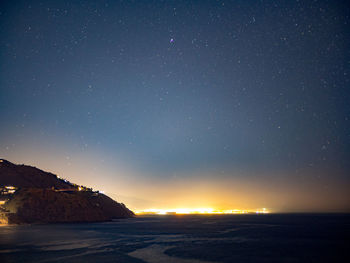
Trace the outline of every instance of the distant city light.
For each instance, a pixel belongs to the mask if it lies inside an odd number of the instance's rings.
[[[245,214],[249,213],[266,214],[270,212],[265,208],[263,208],[259,210],[242,210],[238,209],[228,210],[216,210],[212,208],[178,208],[174,209],[150,209],[135,211],[135,213],[140,215],[145,214],[156,214],[160,215],[175,214]]]

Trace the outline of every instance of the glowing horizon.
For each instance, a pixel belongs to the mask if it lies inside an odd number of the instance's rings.
[[[71,182],[104,192],[113,199],[124,204],[133,211],[139,212],[153,209],[169,211],[183,207],[194,210],[201,208],[212,208],[216,211],[231,210],[248,210],[254,212],[256,208],[266,207],[274,212],[282,213],[289,212],[348,212],[348,188],[346,183],[329,178],[326,171],[316,171],[321,177],[301,183],[299,179],[279,170],[263,171],[250,171],[234,169],[227,170],[225,174],[221,174],[215,169],[186,170],[179,172],[175,176],[171,173],[156,174],[140,168],[131,161],[115,156],[93,151],[86,152],[82,155],[77,153],[66,158],[62,149],[56,147],[57,151],[47,155],[48,149],[42,146],[33,151],[34,146],[28,143],[28,147],[18,146],[18,151],[2,155],[1,157],[18,164],[25,164],[35,166],[45,171],[51,172]],[[323,188],[324,183],[329,187]],[[305,172],[305,176],[309,173]]]
[[[158,215],[177,214],[181,215],[186,214],[246,214],[250,213],[263,214],[271,213],[265,208],[264,208],[256,210],[245,210],[237,209],[225,210],[209,208],[185,208],[165,209],[150,209],[140,210],[134,211],[136,215],[154,214]]]

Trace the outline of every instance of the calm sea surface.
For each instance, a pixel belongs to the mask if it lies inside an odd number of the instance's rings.
[[[309,214],[286,214],[282,215],[224,215],[202,216],[198,215],[174,216],[156,216],[142,217],[106,223],[78,224],[34,225],[0,227],[0,262],[149,262],[162,263],[183,262],[187,263],[196,262],[350,262],[350,215],[325,214],[321,215]]]

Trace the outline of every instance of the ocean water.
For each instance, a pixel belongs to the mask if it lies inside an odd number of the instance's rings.
[[[4,226],[0,227],[0,262],[144,262],[165,263],[180,262],[186,263],[215,262],[350,262],[350,215],[338,214],[271,214],[267,215],[213,215],[153,216],[141,217],[105,223]]]

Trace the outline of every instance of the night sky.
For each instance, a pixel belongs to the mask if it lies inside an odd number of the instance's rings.
[[[265,207],[274,211],[350,211],[350,67],[349,5],[343,1],[148,1],[0,1],[0,157],[13,162],[29,164],[58,174],[74,182],[100,189],[135,209],[170,207],[256,208]]]

